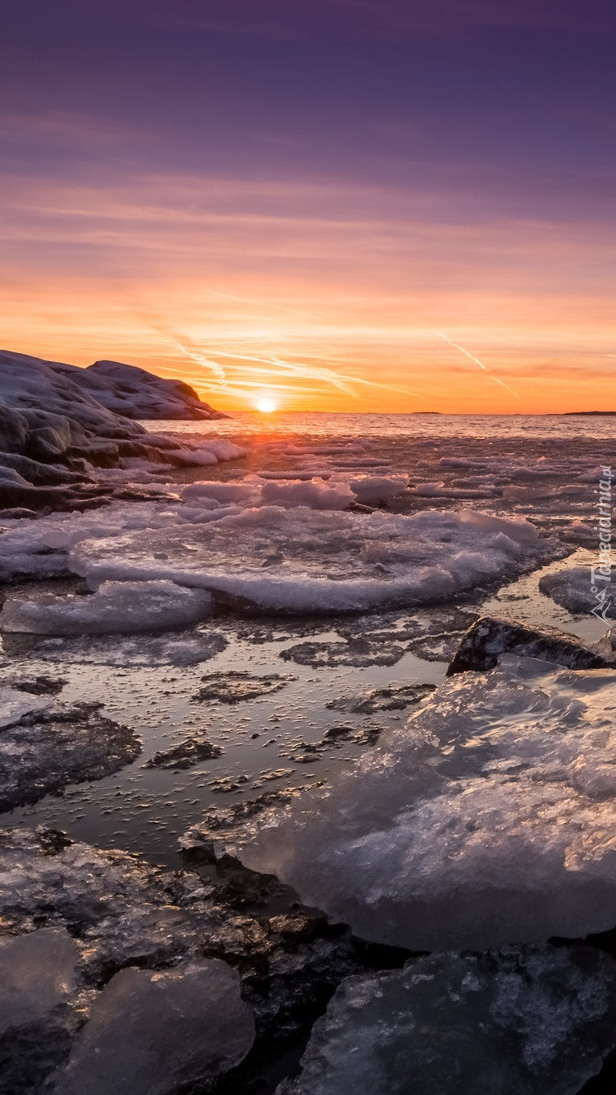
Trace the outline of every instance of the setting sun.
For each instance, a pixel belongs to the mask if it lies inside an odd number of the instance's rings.
[[[277,408],[277,404],[272,398],[265,396],[257,399],[255,406],[258,411],[262,413],[273,413]]]

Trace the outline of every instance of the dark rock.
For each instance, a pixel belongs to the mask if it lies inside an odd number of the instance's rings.
[[[498,664],[499,654],[510,653],[541,659],[574,669],[591,669],[612,667],[616,665],[616,658],[602,653],[575,636],[549,627],[536,629],[517,621],[485,616],[477,620],[466,633],[447,671],[447,676],[470,670],[481,671],[494,668]]]

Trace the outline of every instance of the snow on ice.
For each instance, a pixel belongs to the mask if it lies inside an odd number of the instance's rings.
[[[253,869],[271,871],[298,890],[302,900],[322,908],[366,939],[418,949],[483,948],[507,942],[537,942],[555,935],[574,938],[611,928],[616,922],[616,734],[616,674],[613,670],[571,671],[536,660],[504,656],[499,667],[486,674],[460,674],[448,679],[404,727],[383,733],[377,745],[331,787],[303,797],[281,814],[272,814],[239,848],[244,862]]]

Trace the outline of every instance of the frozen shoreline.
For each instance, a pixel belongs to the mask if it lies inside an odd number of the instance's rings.
[[[259,1073],[272,1094],[279,1079],[296,1071],[300,1051],[337,984],[350,993],[349,973],[365,978],[364,999],[381,990],[377,969],[402,967],[409,951],[366,953],[321,917],[317,931],[302,904],[281,913],[279,890],[256,904],[250,886],[266,886],[265,878],[232,865],[224,850],[240,848],[247,833],[329,791],[355,765],[371,767],[399,741],[406,750],[404,725],[441,717],[446,689],[465,692],[468,713],[483,711],[490,693],[497,717],[502,690],[489,685],[495,670],[465,672],[435,693],[465,631],[482,612],[520,618],[531,627],[551,624],[595,643],[607,629],[588,613],[574,615],[593,556],[593,487],[602,441],[590,438],[573,446],[510,441],[508,453],[496,452],[493,441],[371,439],[310,440],[305,437],[254,439],[243,465],[184,470],[157,477],[161,500],[113,502],[91,512],[2,521],[0,557],[14,579],[5,584],[0,680],[14,716],[28,707],[77,718],[76,705],[85,697],[105,704],[99,714],[113,726],[128,726],[142,752],[121,770],[84,783],[66,782],[63,792],[3,815],[18,844],[22,828],[62,829],[84,844],[54,853],[60,864],[112,857],[127,898],[118,935],[92,926],[87,945],[129,947],[125,963],[133,967],[138,939],[150,939],[145,964],[151,977],[168,968],[164,946],[181,947],[178,977],[160,984],[188,1001],[190,978],[209,975],[192,967],[190,932],[197,930],[219,947],[236,899],[248,906],[236,940],[225,936],[224,959],[232,965],[278,959],[256,992],[249,978],[242,989],[257,1019],[257,1040],[246,1061],[217,1082],[216,1094],[243,1093]],[[563,1070],[573,1072],[548,1042],[523,1078],[551,1095],[576,1094],[613,1048],[610,1000],[616,977],[608,959],[551,951],[546,938],[564,925],[550,911],[549,882],[536,952],[525,951],[515,930],[505,929],[506,950],[480,961],[477,975],[494,1030],[483,1051],[487,1068],[506,1034],[544,1007],[560,1009],[569,1039],[579,1045],[580,1071],[563,1087]],[[86,1014],[104,1014],[100,980],[96,987],[80,982],[82,1018],[76,1025],[71,1010],[37,1019],[41,1048],[60,1021],[62,1053],[48,1065],[62,1070],[71,1051],[65,1086],[108,1035],[99,1018],[83,1037],[76,1030]],[[164,929],[153,890],[147,930],[139,919],[144,896],[131,871],[157,872],[156,862],[165,863],[170,887],[173,869],[184,863],[183,893],[201,893],[187,923],[185,909]],[[343,994],[314,1035],[296,1091],[314,1083],[334,1023],[347,1047],[357,1045],[353,1024],[347,1025]],[[368,1038],[372,1021],[388,1024],[388,992],[409,991],[420,1018],[430,1014],[431,998],[415,995],[413,961],[386,984],[384,1009],[361,1017]],[[534,986],[505,1021],[495,1005],[503,979],[519,976]],[[270,1020],[277,1025],[292,996],[298,1011],[285,1040],[271,1042]],[[456,960],[434,959],[435,985],[457,984]],[[233,872],[220,893],[216,926],[205,894],[222,870]],[[558,707],[565,703],[558,666],[541,663]],[[77,916],[85,915],[76,873],[62,866]],[[146,1017],[149,980],[127,987]],[[28,873],[45,865],[39,850],[19,853]],[[25,905],[13,928],[21,938],[35,926]],[[572,995],[593,984],[593,1001],[576,1012]],[[507,1065],[520,1084],[525,1039]],[[284,992],[266,1005],[278,969],[284,969]],[[508,777],[492,776],[495,809]],[[429,945],[458,947],[435,928]],[[42,924],[64,924],[51,904]],[[279,1069],[266,1068],[259,1054],[280,1059]],[[44,871],[37,901],[50,898]],[[448,765],[446,741],[433,762]],[[546,977],[556,986],[549,1002],[543,991]],[[584,671],[568,671],[583,691]],[[598,740],[586,747],[600,762]],[[47,1095],[49,1089],[30,1085],[25,1091]],[[129,862],[122,849],[146,857]],[[306,1000],[322,992],[317,1010]],[[371,935],[360,916],[356,930]]]

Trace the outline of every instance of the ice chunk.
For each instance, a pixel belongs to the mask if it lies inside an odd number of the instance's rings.
[[[120,1091],[134,1095],[171,1095],[183,1085],[205,1083],[239,1063],[249,1050],[254,1039],[254,1023],[250,1009],[241,999],[238,974],[219,959],[191,963],[165,972],[154,972],[133,968],[124,969],[115,975],[96,1000],[89,1020],[75,1042],[66,1068],[58,1077],[53,1095],[117,1095]]]
[[[343,510],[353,501],[353,495],[347,483],[339,483],[328,485],[312,478],[309,482],[285,481],[277,481],[273,480],[264,482],[261,493],[262,501],[265,505],[286,506],[300,506],[318,510]]]
[[[409,516],[380,512],[364,513],[321,512],[302,506],[262,506],[200,524],[188,524],[179,529],[177,513],[173,526],[80,541],[71,551],[70,566],[94,585],[107,580],[164,579],[221,593],[242,606],[281,612],[315,612],[358,611],[389,605],[403,606],[440,602],[483,581],[512,577],[564,552],[559,542],[540,538],[535,528],[526,521],[508,521],[465,510],[459,514],[428,511]]]
[[[616,1044],[616,964],[611,957],[585,946],[569,950],[547,947],[474,956],[438,954],[408,963],[403,970],[379,976],[353,977],[343,982],[330,1003],[325,1017],[317,1022],[302,1061],[302,1072],[296,1083],[282,1088],[289,1095],[420,1095],[521,1095],[576,1095],[584,1083],[598,1072],[603,1060]]]
[[[303,796],[287,810],[261,821],[239,851],[250,868],[274,873],[295,888],[306,903],[321,907],[365,938],[415,949],[482,948],[512,941],[537,942],[553,936],[577,937],[616,925],[616,727],[611,714],[616,707],[616,671],[574,671],[509,655],[489,674],[460,674],[448,679],[404,727],[383,732],[376,747],[328,789]]]
[[[192,501],[206,499],[210,499],[220,502],[248,502],[254,499],[258,494],[258,490],[253,483],[205,481],[198,481],[190,484],[183,489],[182,496],[183,500]]]
[[[79,954],[77,946],[64,928],[44,928],[18,937],[6,937],[0,940],[0,1035],[13,1028],[34,1023],[44,1018],[59,1004],[66,1000],[73,987],[75,970]]]
[[[68,662],[80,664],[122,666],[153,666],[164,665],[185,666],[198,664],[212,659],[228,645],[227,639],[219,632],[198,630],[186,633],[138,634],[133,638],[114,636],[90,636],[44,639],[36,646],[36,657],[49,663],[62,664]]]
[[[605,573],[600,573],[598,560],[593,574],[590,566],[573,567],[543,576],[539,582],[539,590],[573,613],[592,613],[594,609],[604,619],[616,619],[616,606],[612,592],[612,579]],[[602,568],[608,572],[610,568]]]
[[[22,632],[38,634],[61,635],[134,632],[184,626],[211,616],[213,611],[213,599],[207,591],[182,588],[170,581],[104,582],[93,595],[69,595],[62,597],[47,593],[29,601],[14,595],[6,601],[0,617],[0,629],[9,632]]]
[[[26,695],[22,690],[12,687],[0,687],[0,729],[19,721],[23,716],[36,711],[44,710],[51,703],[49,699],[33,695]]]
[[[377,504],[400,494],[408,487],[408,476],[397,475],[388,477],[382,476],[361,476],[350,481],[350,487],[359,502],[366,504]]]
[[[513,652],[528,657],[537,658],[571,668],[580,669],[607,668],[616,663],[612,652],[606,653],[586,644],[576,636],[548,627],[534,628],[520,621],[503,619],[485,615],[475,621],[463,637],[447,671],[449,675],[470,670],[483,670],[495,667],[502,653]]]

